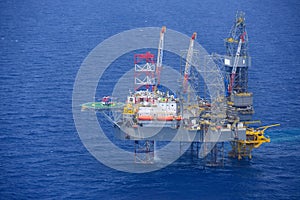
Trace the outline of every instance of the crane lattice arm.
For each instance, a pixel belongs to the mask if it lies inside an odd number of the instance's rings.
[[[157,89],[157,88],[160,83],[160,76],[162,65],[163,52],[164,42],[164,35],[166,31],[166,27],[164,26],[163,26],[160,33],[160,38],[159,42],[157,58],[156,69],[156,74],[157,80],[155,90]]]
[[[237,50],[235,57],[235,58],[231,74],[229,87],[228,90],[229,94],[233,93],[232,92],[234,81],[237,69],[237,67],[239,60],[240,56],[241,46],[243,42],[243,38],[241,37],[239,41],[238,47]]]
[[[188,51],[186,61],[184,73],[183,88],[184,93],[186,92],[188,84],[188,80],[190,71],[191,62],[193,57],[194,47],[194,41],[196,38],[197,34],[198,33],[194,32],[190,40],[189,48]]]

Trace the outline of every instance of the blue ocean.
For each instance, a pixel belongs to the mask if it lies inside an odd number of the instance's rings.
[[[300,199],[300,155],[299,151],[300,143],[300,32],[300,2],[296,0],[265,0],[239,1],[235,0],[141,1],[105,1],[101,0],[63,1],[56,0],[32,1],[1,0],[0,5],[0,92],[1,96],[0,113],[0,199]],[[245,11],[247,30],[249,37],[249,52],[252,57],[252,65],[249,71],[249,90],[254,93],[255,119],[260,119],[263,125],[281,123],[280,127],[269,129],[266,133],[272,141],[253,151],[252,161],[227,159],[224,167],[203,167],[196,161],[187,156],[160,170],[147,173],[137,174],[118,171],[105,166],[90,154],[81,141],[74,123],[72,111],[72,99],[73,85],[82,62],[95,47],[109,37],[127,30],[142,27],[160,27],[164,25],[189,36],[196,31],[198,35],[197,41],[210,53],[225,54],[224,40],[228,35],[237,11]],[[128,60],[113,70],[121,72],[134,63],[131,56]]]

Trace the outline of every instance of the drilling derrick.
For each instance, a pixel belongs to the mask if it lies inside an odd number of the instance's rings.
[[[250,121],[254,112],[252,104],[253,104],[253,97],[252,93],[248,92],[248,69],[251,64],[251,59],[248,52],[248,36],[246,31],[245,16],[244,12],[237,12],[236,16],[235,21],[231,29],[229,36],[225,39],[226,55],[224,56],[225,76],[225,82],[227,85],[226,90],[227,88],[226,94],[228,98],[230,104],[234,109],[236,114],[241,121]]]

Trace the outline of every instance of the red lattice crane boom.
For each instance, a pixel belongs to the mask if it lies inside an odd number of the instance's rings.
[[[198,33],[194,32],[190,40],[189,48],[187,54],[186,60],[184,73],[183,88],[183,92],[186,93],[188,85],[188,81],[190,70],[191,64],[192,58],[193,60],[194,46],[194,41],[196,38],[197,34]]]
[[[166,31],[166,26],[163,26],[160,33],[160,38],[159,42],[157,58],[156,69],[156,76],[157,78],[155,90],[156,90],[158,86],[160,83],[160,75],[162,67],[163,50],[164,46],[164,35]]]

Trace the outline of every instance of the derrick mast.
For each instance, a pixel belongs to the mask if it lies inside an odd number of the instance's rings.
[[[237,12],[235,20],[230,32],[228,38],[225,39],[226,55],[224,57],[225,75],[225,79],[228,99],[231,104],[235,109],[241,121],[246,121],[251,120],[252,115],[254,112],[252,104],[253,104],[253,97],[252,93],[248,92],[248,69],[251,64],[251,59],[248,52],[248,36],[246,31],[245,14],[242,12]]]

